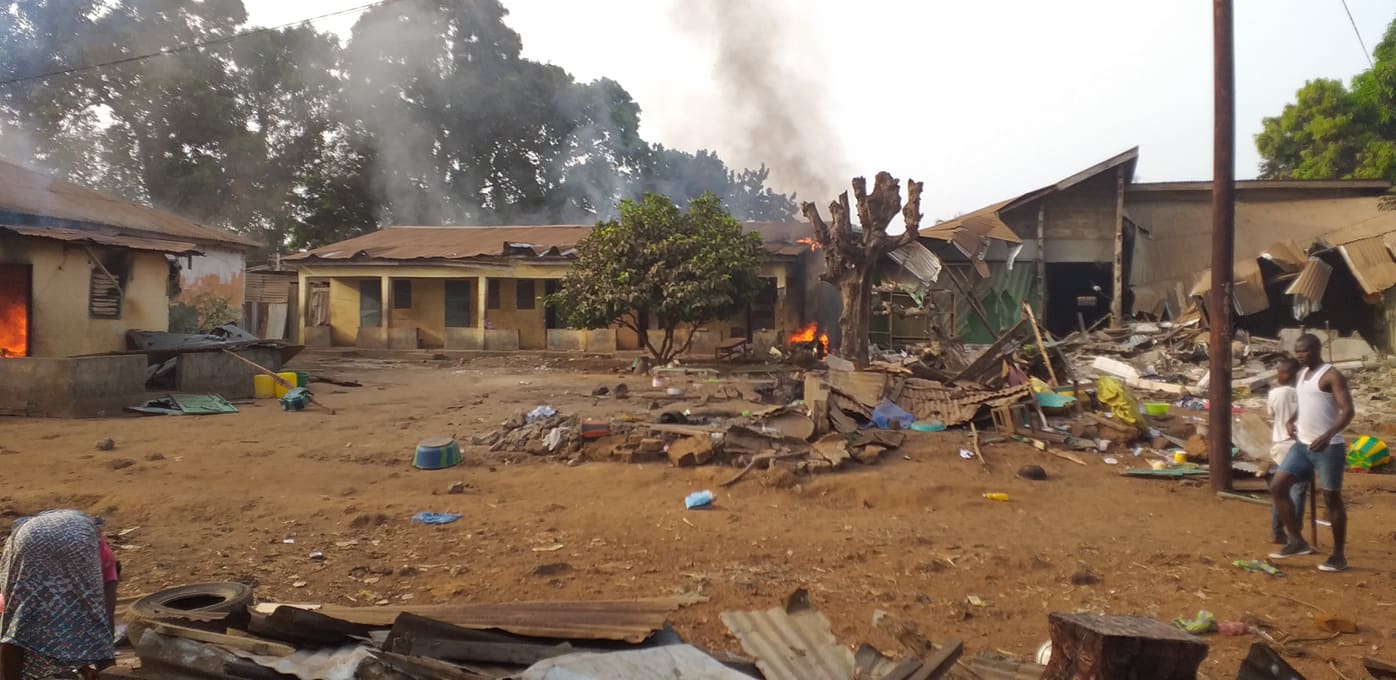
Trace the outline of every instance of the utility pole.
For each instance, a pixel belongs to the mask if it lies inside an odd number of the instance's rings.
[[[1212,263],[1208,310],[1210,325],[1209,351],[1210,356],[1209,415],[1208,443],[1210,479],[1214,490],[1223,491],[1231,488],[1231,393],[1232,377],[1231,330],[1233,314],[1233,295],[1235,155],[1233,0],[1213,0],[1214,26],[1214,176],[1212,194]]]

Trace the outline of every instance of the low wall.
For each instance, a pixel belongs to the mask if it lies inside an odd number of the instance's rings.
[[[386,349],[388,346],[388,338],[386,329],[379,327],[360,327],[357,332],[355,342],[356,347],[368,349]]]
[[[444,340],[446,350],[483,350],[485,342],[483,329],[476,327],[468,327],[458,328],[453,327],[445,329]]]
[[[218,350],[217,352],[190,352],[182,354],[176,359],[176,391],[186,393],[213,393],[228,399],[250,398],[254,396],[254,375],[260,374],[256,369]],[[281,355],[278,350],[267,348],[254,348],[237,351],[238,355],[273,371],[281,370]]]
[[[323,348],[327,348],[332,346],[332,329],[328,326],[309,326],[304,329],[304,339],[303,343],[306,347]]]
[[[0,359],[0,415],[40,417],[94,417],[119,415],[126,406],[138,405],[144,399],[147,361],[143,354],[72,358],[30,358]]]
[[[613,354],[617,351],[617,339],[615,329],[609,329],[586,330],[586,337],[585,350],[590,353]]]
[[[547,350],[553,352],[582,352],[586,350],[586,337],[587,331],[583,330],[563,329],[547,329]]]
[[[388,328],[387,347],[390,349],[419,349],[419,338],[418,329],[414,328]]]
[[[519,331],[515,329],[485,329],[483,333],[483,349],[491,351],[514,351],[520,349]]]

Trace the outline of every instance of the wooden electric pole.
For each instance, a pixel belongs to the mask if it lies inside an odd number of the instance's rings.
[[[1208,442],[1210,480],[1215,491],[1227,490],[1231,487],[1232,375],[1232,346],[1234,231],[1235,145],[1234,60],[1232,0],[1213,0],[1214,24],[1214,176],[1212,196],[1212,262],[1208,309],[1210,328],[1209,350],[1210,356],[1209,417]]]

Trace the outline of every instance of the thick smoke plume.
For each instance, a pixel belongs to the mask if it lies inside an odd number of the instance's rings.
[[[805,13],[813,10],[785,0],[704,0],[700,2],[676,2],[673,12],[674,24],[700,42],[711,42],[716,54],[714,73],[719,94],[717,109],[710,113],[722,123],[722,136],[712,141],[726,151],[735,166],[755,167],[763,162],[771,168],[772,182],[778,189],[797,192],[800,197],[822,202],[845,189],[851,172],[839,136],[825,114],[835,93],[824,90],[818,74],[824,67],[818,48],[823,43]]]

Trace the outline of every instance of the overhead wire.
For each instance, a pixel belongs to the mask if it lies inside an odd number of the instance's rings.
[[[37,80],[70,75],[82,72],[141,61],[153,58],[171,55],[213,45],[230,43],[237,40],[251,36],[315,22],[330,18],[392,4],[403,0],[378,0],[373,2],[275,26],[254,28],[227,36],[188,43],[154,51],[107,61],[53,70],[47,72],[0,80],[0,86],[7,86]]]
[[[1369,62],[1369,66],[1374,68],[1375,66],[1371,52],[1367,48],[1346,0],[1340,0],[1341,3],[1346,13],[1355,35],[1364,55]]]

